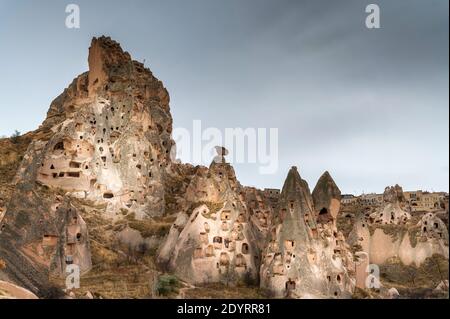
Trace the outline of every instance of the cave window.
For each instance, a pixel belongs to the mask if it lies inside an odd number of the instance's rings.
[[[340,283],[341,283],[341,277],[338,273],[336,280],[337,278],[337,282]]]
[[[72,168],[80,168],[81,166],[81,164],[77,162],[72,161],[69,163],[69,167]]]
[[[286,290],[290,291],[291,290],[295,290],[296,286],[296,285],[295,281],[290,280],[288,281],[287,281],[285,285],[286,289]]]
[[[52,170],[56,169],[55,168],[53,164],[50,166],[51,171]]]
[[[246,265],[245,259],[243,255],[242,254],[238,254],[236,257],[236,259],[235,263],[236,267],[245,267]]]
[[[296,243],[292,240],[286,240],[285,243],[285,247],[288,249],[294,248],[295,244]]]
[[[63,142],[59,142],[55,145],[54,149],[55,151],[58,150],[64,150],[64,144]]]
[[[58,173],[54,173],[52,174],[53,178],[57,178],[58,177]]]
[[[65,257],[65,260],[66,264],[73,264],[73,256],[69,255]]]
[[[142,169],[142,165],[141,164],[137,164],[136,167],[137,168],[140,170]]]
[[[426,232],[427,230],[427,228],[425,227],[423,227],[423,232]]]
[[[322,208],[319,213],[319,215],[323,215],[328,214],[328,210],[326,208]]]
[[[78,172],[68,172],[68,176],[74,178],[78,178],[80,177],[80,173]]]
[[[77,241],[80,241],[82,236],[81,233],[77,233],[76,235]]]
[[[243,243],[242,245],[241,252],[244,254],[248,254],[249,250],[249,245],[247,243]]]
[[[60,172],[59,175],[59,177],[64,177],[65,175],[65,173],[64,172]]]
[[[196,248],[194,252],[194,258],[202,258],[203,256],[203,252],[202,248]]]
[[[101,158],[104,163],[106,163],[106,156],[102,156]]]
[[[213,242],[216,243],[222,243],[222,237],[218,236],[217,236],[213,238]]]
[[[294,209],[294,202],[291,201],[290,204],[290,208],[293,209]]]
[[[207,257],[214,256],[214,247],[212,245],[208,245],[206,249],[206,255]]]
[[[227,211],[223,211],[225,212],[222,212],[221,217],[222,220],[230,220],[231,218],[231,213]]]
[[[114,197],[115,196],[111,193],[104,193],[103,196],[103,198],[108,199],[110,199]]]
[[[220,256],[220,265],[223,266],[228,266],[229,264],[229,257],[227,253],[226,252],[222,252]]]

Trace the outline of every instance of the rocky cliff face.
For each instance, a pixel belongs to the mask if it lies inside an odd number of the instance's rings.
[[[235,284],[240,281],[256,282],[258,277],[259,263],[259,249],[255,235],[256,229],[250,219],[251,215],[246,202],[244,189],[237,180],[233,168],[225,160],[226,149],[217,147],[218,154],[211,164],[209,168],[199,167],[194,177],[186,190],[184,208],[179,214],[175,223],[172,227],[167,238],[160,251],[158,258],[159,263],[166,266],[181,278],[188,282],[196,284],[219,282],[230,284]],[[262,227],[268,226],[258,219],[258,225]]]
[[[162,84],[140,63],[131,60],[130,55],[122,50],[118,44],[108,38],[93,39],[89,52],[89,71],[75,79],[66,91],[52,103],[46,120],[43,125],[54,132],[48,141],[34,141],[35,150],[33,154],[27,154],[33,163],[26,162],[19,175],[20,179],[34,179],[42,184],[67,191],[78,197],[89,199],[99,203],[106,203],[112,216],[122,208],[134,211],[138,217],[163,215],[164,209],[164,193],[162,178],[163,170],[170,162],[172,120],[169,110],[169,96]]]
[[[37,130],[13,139],[0,139],[0,280],[17,283],[31,291],[22,291],[13,285],[0,283],[8,298],[16,293],[33,297],[62,297],[62,283],[55,292],[55,281],[63,278],[68,265],[78,265],[84,277],[92,275],[82,289],[90,284],[105,297],[154,297],[154,291],[148,291],[150,281],[155,287],[159,272],[168,272],[191,284],[223,283],[229,286],[241,284],[269,292],[270,296],[297,298],[350,298],[356,284],[363,289],[369,262],[381,263],[393,256],[398,256],[405,264],[420,263],[435,252],[448,258],[448,232],[444,223],[435,214],[428,214],[417,220],[404,210],[402,189],[398,186],[386,188],[384,206],[374,213],[364,213],[359,216],[348,242],[359,250],[355,261],[342,232],[337,229],[340,206],[340,190],[328,172],[323,173],[312,193],[295,166],[290,170],[281,193],[275,189],[263,190],[242,186],[237,179],[233,167],[226,161],[227,149],[216,146],[217,155],[209,167],[196,167],[171,160],[175,145],[171,138],[172,126],[168,93],[160,81],[142,64],[133,60],[117,43],[106,37],[93,38],[89,53],[89,70],[76,78],[63,93],[52,102],[45,121]],[[119,293],[114,286],[109,292],[103,278],[113,281],[124,276],[136,289]]]
[[[405,200],[402,188],[398,185],[390,187],[386,187],[383,196],[384,204],[377,211],[370,215],[371,222],[378,224],[385,224],[383,225],[392,224],[404,224],[411,218],[411,214],[403,210]]]
[[[6,271],[11,279],[28,287],[33,291],[42,295],[51,274],[62,275],[69,264],[78,264],[82,273],[89,271],[92,265],[89,241],[89,231],[79,209],[72,204],[73,199],[89,201],[91,205],[106,206],[103,217],[115,220],[126,212],[140,219],[163,215],[165,211],[165,187],[164,177],[167,167],[171,165],[170,154],[173,144],[171,139],[172,123],[169,107],[169,95],[160,81],[140,63],[132,60],[129,54],[121,49],[119,44],[106,37],[93,38],[89,53],[89,71],[78,76],[63,93],[52,102],[47,117],[39,129],[34,132],[14,180],[14,190],[9,203],[0,224],[0,258],[6,261]]]
[[[373,213],[359,214],[352,230],[348,238],[349,244],[361,247],[361,251],[367,255],[370,263],[381,265],[385,263],[390,259],[394,257],[398,258],[405,265],[411,265],[420,266],[428,258],[436,254],[443,256],[448,259],[448,232],[445,225],[436,214],[429,213],[412,217],[411,214],[403,209],[404,197],[402,189],[399,185],[390,187],[386,187],[383,198],[385,203]]]
[[[307,183],[300,176],[295,166],[289,172],[282,190],[278,207],[272,223],[271,239],[264,252],[260,272],[261,286],[269,290],[277,297],[314,298],[323,298],[327,297],[342,298],[348,297],[352,294],[355,284],[352,271],[353,259],[343,236],[335,227],[333,213],[337,214],[336,207],[326,213],[330,217],[325,220],[321,214],[316,215],[316,210],[330,209],[330,205],[337,196],[338,192],[331,183],[326,182],[331,178],[328,173],[323,176],[316,187],[316,201],[320,205],[316,208]]]

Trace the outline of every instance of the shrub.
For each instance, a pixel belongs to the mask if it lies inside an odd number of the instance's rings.
[[[172,275],[163,275],[158,278],[157,286],[156,289],[159,295],[163,296],[167,296],[178,291],[178,288],[180,285],[178,278]]]
[[[18,130],[14,130],[16,131],[11,135],[10,139],[11,137],[11,142],[15,144],[16,144],[20,141],[19,140],[21,134]]]

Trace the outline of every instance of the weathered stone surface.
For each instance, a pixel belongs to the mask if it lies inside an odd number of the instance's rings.
[[[23,288],[8,282],[2,281],[0,281],[0,299],[39,299],[36,295],[29,291]]]
[[[414,265],[418,267],[429,257],[438,254],[448,258],[448,231],[444,223],[435,214],[431,213],[424,214],[419,221],[414,222],[409,212],[403,210],[402,205],[404,198],[402,188],[398,185],[391,187],[386,187],[384,195],[384,204],[373,213],[359,214],[352,230],[348,238],[348,243],[353,246],[357,246],[368,255],[370,263],[379,264],[383,264],[393,257],[398,257],[404,265]]]
[[[320,178],[315,187],[312,193],[313,200],[316,211],[317,221],[320,223],[326,223],[330,221],[335,224],[340,209],[341,193],[328,171],[326,171]]]
[[[50,275],[63,275],[68,264],[76,263],[84,274],[92,266],[89,242],[89,233],[81,211],[72,203],[74,199],[86,200],[92,205],[106,205],[104,218],[121,219],[123,210],[134,214],[137,220],[165,214],[165,182],[166,168],[172,164],[170,158],[173,142],[171,138],[172,122],[169,106],[169,95],[160,81],[140,63],[132,60],[128,52],[123,52],[119,44],[107,37],[93,38],[89,53],[89,71],[78,76],[61,95],[52,102],[47,117],[39,129],[31,134],[31,140],[20,164],[13,182],[15,186],[6,210],[3,201],[0,213],[0,257],[9,265],[5,271],[11,279],[42,295],[49,284],[48,279]],[[166,175],[174,175],[174,168]],[[2,156],[2,161],[10,160]]]
[[[54,286],[70,264],[78,265],[83,275],[105,276],[104,270],[115,276],[124,269],[134,269],[137,282],[143,278],[131,296],[141,298],[152,281],[150,295],[154,296],[159,271],[172,273],[191,284],[222,283],[229,285],[245,284],[269,292],[270,296],[296,298],[349,298],[356,286],[365,289],[368,263],[382,264],[394,256],[406,265],[419,265],[436,253],[448,259],[448,230],[439,216],[447,221],[449,215],[427,214],[419,217],[406,211],[402,187],[386,187],[382,206],[358,214],[347,242],[342,232],[337,229],[341,193],[328,171],[321,176],[312,193],[295,166],[290,170],[281,192],[277,189],[260,189],[242,186],[237,179],[233,167],[225,160],[229,151],[222,146],[215,147],[217,154],[209,167],[186,165],[172,159],[174,145],[168,92],[160,81],[141,63],[135,61],[114,41],[107,37],[92,39],[88,58],[89,70],[76,78],[51,104],[45,120],[37,130],[18,137],[0,140],[0,279],[28,288],[29,293],[13,286],[14,293],[8,292],[7,297],[22,296],[50,298],[64,297],[63,290]],[[78,294],[70,292],[72,297],[91,298],[100,296],[95,283]],[[134,267],[111,270],[124,259],[136,263]],[[125,296],[110,290],[106,296]],[[160,268],[151,267],[156,261]]]
[[[234,169],[225,160],[226,149],[217,147],[217,157],[212,162],[209,168],[199,167],[185,193],[185,207],[179,214],[168,236],[159,253],[158,260],[159,264],[164,265],[185,281],[196,284],[203,283],[223,282],[229,284],[235,284],[241,281],[256,282],[258,277],[259,263],[259,251],[255,238],[255,230],[249,219],[250,215],[246,205],[243,188],[236,179]]]
[[[343,235],[337,231],[332,222],[323,224],[316,222],[315,206],[307,183],[300,176],[295,166],[289,172],[282,190],[278,207],[272,223],[271,239],[263,254],[263,258],[260,271],[261,287],[269,290],[275,297],[316,298],[347,298],[351,296],[355,285],[354,275],[351,271],[353,267],[353,259],[351,254],[348,250]]]

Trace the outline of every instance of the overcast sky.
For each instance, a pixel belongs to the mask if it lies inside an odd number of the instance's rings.
[[[26,132],[37,128],[44,119],[50,103],[79,74],[87,70],[87,55],[91,37],[106,34],[118,41],[136,60],[143,61],[166,86],[170,94],[174,127],[192,128],[193,120],[202,120],[202,127],[233,128],[279,128],[279,168],[274,175],[260,175],[256,164],[235,164],[237,177],[243,184],[261,187],[281,187],[290,166],[296,165],[312,189],[323,171],[329,170],[343,193],[382,192],[385,186],[398,183],[406,189],[441,190],[448,191],[449,186],[448,0],[344,1],[254,0],[74,1],[10,1],[0,0],[0,135],[10,135],[15,129]],[[365,6],[376,2],[381,8],[381,29],[366,29],[365,24]],[[68,3],[77,3],[81,10],[81,29],[67,29],[65,8]]]

